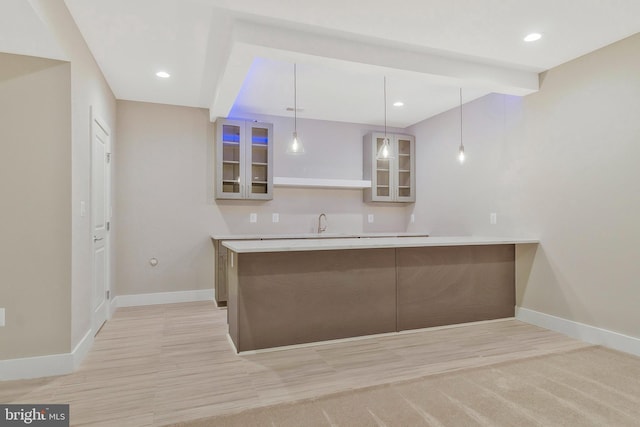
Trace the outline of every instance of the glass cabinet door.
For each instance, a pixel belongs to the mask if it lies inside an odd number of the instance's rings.
[[[241,143],[243,136],[243,123],[236,123],[230,122],[222,124],[219,134],[219,144],[221,144],[221,166],[222,170],[221,183],[221,192],[226,196],[240,198],[242,191],[242,172],[243,168],[242,163],[242,151]]]
[[[363,190],[363,198],[364,202],[415,202],[415,137],[410,135],[392,134],[388,135],[391,152],[390,158],[382,160],[376,157],[384,142],[385,135],[380,132],[370,132],[363,137],[363,179],[371,181],[371,187]]]
[[[375,170],[375,188],[373,189],[375,193],[375,199],[380,200],[391,199],[393,196],[392,170],[393,160],[391,159],[374,159],[376,165]],[[373,151],[374,155],[378,153],[382,146],[384,141],[384,136],[376,136],[376,145]]]
[[[396,142],[397,150],[396,199],[399,201],[415,201],[415,188],[414,169],[413,165],[415,161],[414,156],[414,142],[412,137],[402,135],[397,137]]]
[[[272,136],[271,125],[256,123],[247,123],[248,147],[249,158],[247,164],[250,176],[247,180],[251,183],[248,187],[249,194],[247,196],[254,199],[272,199]]]
[[[272,148],[273,128],[272,124],[223,119],[217,119],[216,124],[216,199],[253,199],[268,200],[272,199],[273,167],[273,153]]]

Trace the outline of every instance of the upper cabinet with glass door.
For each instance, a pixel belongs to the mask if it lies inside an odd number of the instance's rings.
[[[244,199],[271,200],[273,196],[273,128],[271,124],[222,119],[217,119],[216,124],[216,199]]]
[[[387,134],[389,141],[389,149],[388,157],[384,158],[378,155],[384,142],[385,134],[375,132],[365,135],[363,143],[363,176],[365,180],[371,180],[371,188],[364,189],[364,202],[415,202],[415,138],[409,135]]]

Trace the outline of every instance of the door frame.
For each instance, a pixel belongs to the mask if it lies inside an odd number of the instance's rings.
[[[93,106],[90,106],[90,142],[89,146],[90,152],[89,166],[90,188],[89,197],[90,203],[90,232],[88,237],[91,245],[91,279],[90,283],[91,289],[90,309],[91,317],[91,329],[94,336],[98,333],[103,324],[97,325],[97,321],[93,304],[95,297],[95,284],[96,275],[94,257],[94,248],[93,235],[95,227],[93,211],[93,194],[94,190],[93,173],[94,139],[96,136],[97,125],[104,131],[107,137],[106,146],[106,153],[110,156],[112,155],[111,130],[105,121],[95,113]],[[111,319],[111,302],[114,298],[111,294],[111,229],[110,224],[105,234],[104,248],[105,252],[105,290],[110,298],[105,298],[106,310],[106,317],[105,322]],[[107,211],[107,221],[111,224],[112,215],[111,160],[111,156],[105,168],[105,188]]]

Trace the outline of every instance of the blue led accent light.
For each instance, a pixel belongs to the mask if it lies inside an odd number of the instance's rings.
[[[252,139],[252,143],[255,144],[268,144],[268,137],[253,136]]]
[[[224,134],[223,137],[223,141],[228,142],[240,142],[240,136],[237,134]]]

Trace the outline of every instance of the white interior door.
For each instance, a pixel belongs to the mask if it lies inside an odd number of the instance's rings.
[[[93,267],[92,271],[93,279],[93,302],[92,306],[93,314],[92,327],[95,335],[107,319],[109,312],[109,250],[110,208],[110,131],[104,122],[93,115],[91,126],[92,151],[91,192],[92,231],[93,241]]]

